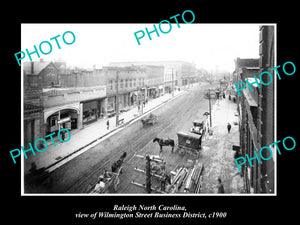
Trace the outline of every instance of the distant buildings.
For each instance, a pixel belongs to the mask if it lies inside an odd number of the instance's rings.
[[[254,85],[251,86],[253,90],[252,92],[246,87],[242,92],[242,96],[238,98],[238,103],[240,118],[240,143],[241,151],[243,158],[247,153],[250,159],[255,156],[254,151],[259,155],[259,150],[264,146],[268,146],[275,141],[274,132],[274,81],[269,85],[260,85],[260,88]],[[261,26],[259,31],[260,39],[259,38],[260,44],[259,51],[260,57],[256,59],[243,59],[237,58],[235,61],[236,67],[234,73],[237,77],[236,83],[243,81],[245,83],[245,78],[258,77],[261,72],[268,71],[274,67],[274,26]],[[255,159],[251,160],[252,166],[250,165],[248,161],[242,166],[242,174],[245,180],[246,188],[246,192],[250,193],[274,193],[274,157],[269,160],[261,160],[261,164]],[[269,155],[264,155],[265,159],[269,157]],[[274,77],[274,71],[271,71],[272,76]],[[262,154],[268,154],[266,150]],[[263,82],[268,83],[268,81]]]
[[[172,89],[172,80],[174,86],[179,86],[179,87],[187,85],[194,83],[198,81],[196,66],[192,63],[187,62],[183,61],[140,61],[136,62],[134,61],[132,62],[112,62],[111,61],[110,66],[117,66],[121,67],[132,66],[159,66],[164,67],[163,76],[163,77],[159,76],[155,79],[159,79],[159,84],[163,87],[165,92],[170,92]],[[161,82],[161,79],[163,79],[163,82]]]
[[[114,114],[118,110],[121,112],[129,109],[134,106],[140,105],[149,99],[156,98],[165,93],[170,93],[174,88],[196,82],[196,70],[193,64],[180,61],[161,62],[111,63],[111,65],[98,69],[94,68],[90,70],[75,68],[72,69],[66,68],[66,63],[62,61],[54,62],[41,60],[34,62],[23,62],[24,88],[24,137],[25,143],[33,142],[38,138],[42,138],[46,135],[57,131],[63,127],[70,129],[80,129],[85,125],[96,121],[101,118]]]

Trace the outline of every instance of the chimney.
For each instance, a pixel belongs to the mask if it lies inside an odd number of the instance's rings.
[[[30,69],[31,74],[34,74],[34,62],[31,61],[31,71]]]

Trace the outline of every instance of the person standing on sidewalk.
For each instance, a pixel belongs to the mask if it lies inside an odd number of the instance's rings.
[[[63,130],[59,133],[61,133],[61,137],[63,141],[65,140],[65,136],[66,132],[67,131]],[[65,126],[63,126],[63,129],[65,129]]]
[[[228,134],[230,133],[231,128],[231,124],[228,122],[227,126]]]
[[[110,126],[109,121],[108,119],[106,123],[107,127],[107,130],[109,130],[109,124]]]

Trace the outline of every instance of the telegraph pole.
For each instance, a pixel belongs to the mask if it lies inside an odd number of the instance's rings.
[[[145,100],[143,100],[142,95],[142,90],[139,86],[138,91],[138,104],[141,108],[141,114],[143,114],[143,109]]]
[[[119,124],[119,69],[117,69],[116,78],[116,126],[120,125]]]
[[[172,69],[172,97],[174,97],[174,81],[173,68]]]
[[[211,106],[211,99],[210,88],[209,91],[209,109],[210,123],[210,127],[212,127],[212,119]]]
[[[147,155],[146,158],[146,170],[145,168],[146,176],[146,186],[145,184],[146,191],[147,193],[151,193],[151,165],[150,160],[151,162],[149,155]]]

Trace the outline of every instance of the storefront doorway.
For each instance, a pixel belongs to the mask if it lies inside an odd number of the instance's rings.
[[[50,134],[51,133],[56,132],[63,128],[67,128],[68,130],[77,129],[78,127],[78,112],[74,109],[64,109],[56,112],[49,116],[46,121],[46,134]]]
[[[105,110],[104,105],[104,99],[98,99],[90,101],[82,102],[83,108],[83,125],[84,125],[95,122],[96,121],[100,118],[103,118],[105,112],[103,111]]]

